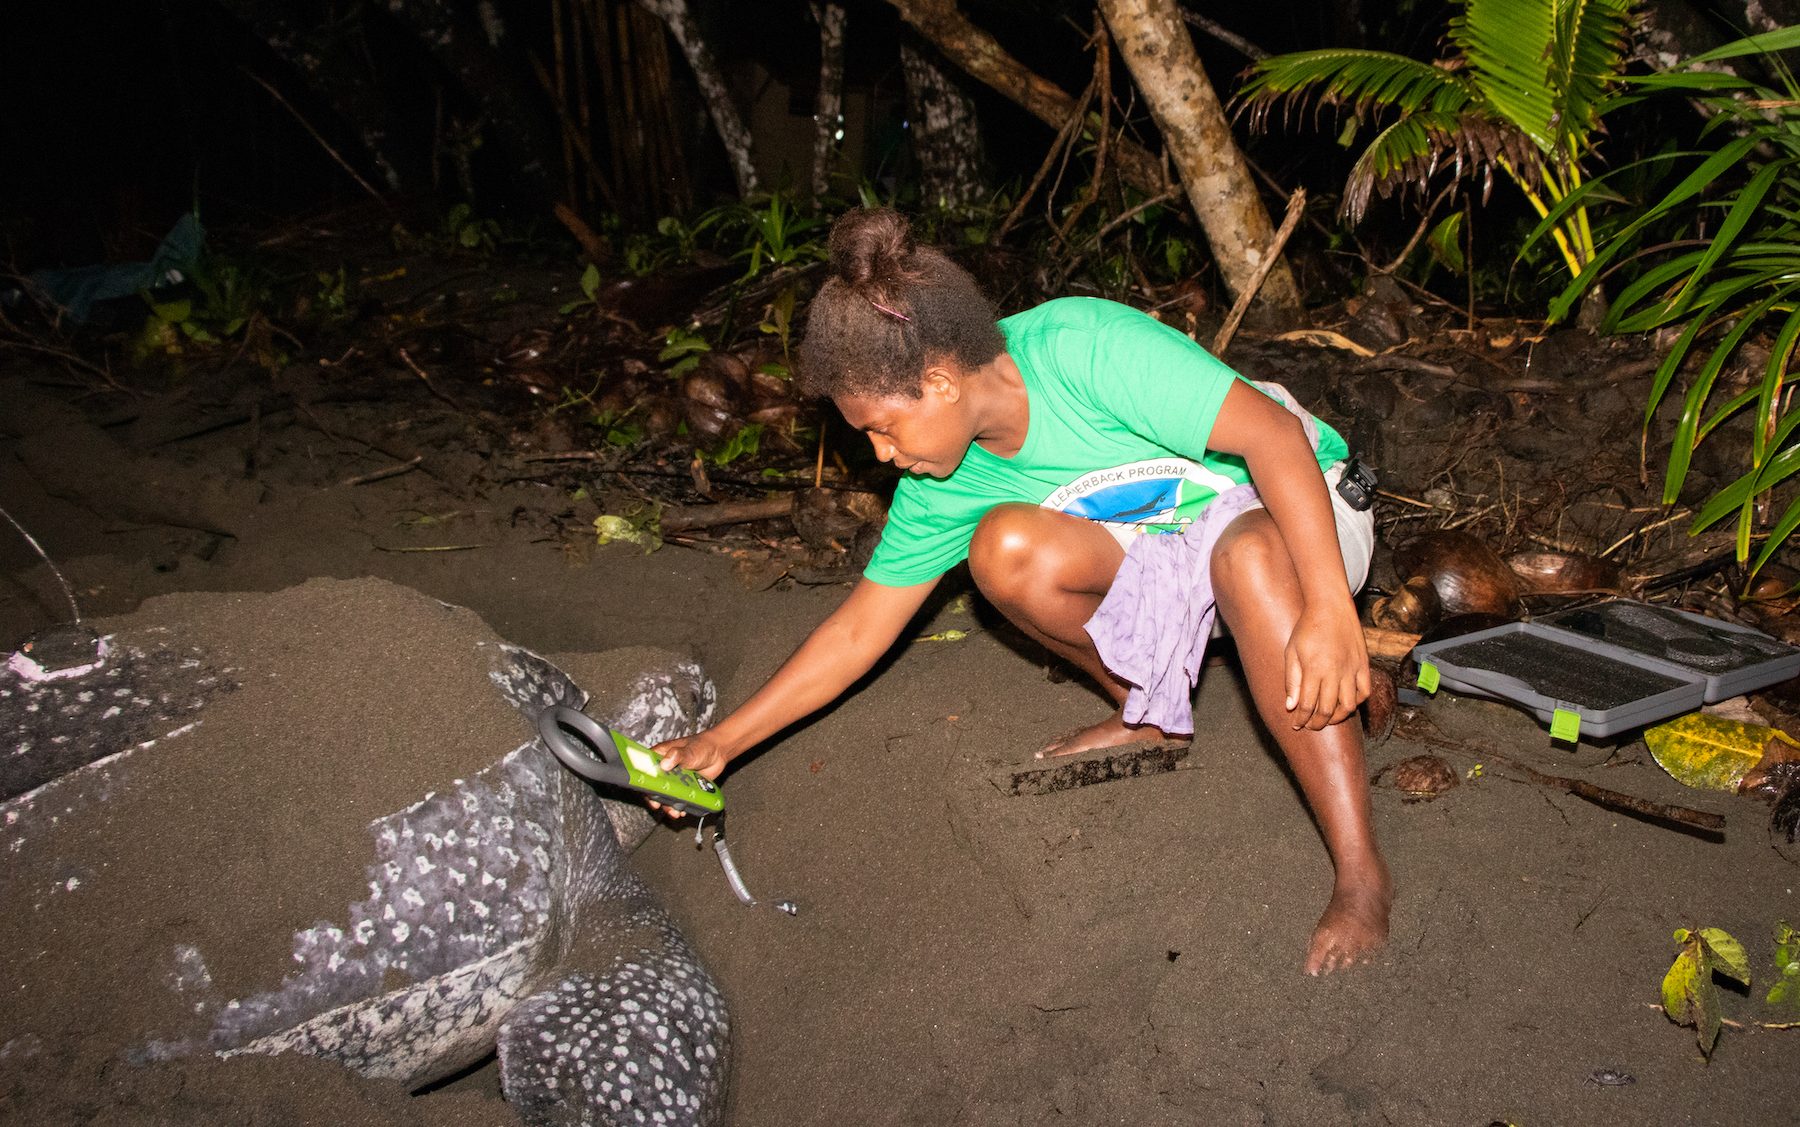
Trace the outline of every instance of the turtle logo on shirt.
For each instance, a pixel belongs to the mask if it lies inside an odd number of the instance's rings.
[[[1222,474],[1184,458],[1160,458],[1092,471],[1055,490],[1042,501],[1040,506],[1097,521],[1173,525],[1190,524],[1202,506],[1217,494],[1239,483]]]

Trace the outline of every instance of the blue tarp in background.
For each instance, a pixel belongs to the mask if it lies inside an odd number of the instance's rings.
[[[190,275],[203,247],[206,231],[191,211],[180,218],[148,262],[97,265],[38,271],[26,278],[34,293],[61,309],[68,320],[79,323],[89,320],[95,303],[158,289],[180,283]]]

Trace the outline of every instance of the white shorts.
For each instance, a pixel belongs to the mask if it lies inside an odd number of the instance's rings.
[[[1332,504],[1338,544],[1352,595],[1359,591],[1367,578],[1371,563],[1375,540],[1375,523],[1372,509],[1360,511],[1351,508],[1336,488],[1346,468],[1346,462],[1340,461],[1327,469],[1324,474]],[[1126,551],[1136,537],[1153,533],[1144,525],[1132,523],[1100,521],[1102,525]],[[1258,501],[1253,508],[1264,508]]]

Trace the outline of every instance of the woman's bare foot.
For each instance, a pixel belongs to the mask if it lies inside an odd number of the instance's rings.
[[[1308,975],[1329,974],[1356,964],[1368,962],[1387,939],[1393,887],[1386,865],[1378,857],[1360,872],[1341,872],[1330,901],[1315,930],[1304,967]]]
[[[1038,759],[1066,756],[1086,751],[1135,743],[1170,740],[1185,743],[1192,737],[1187,736],[1171,737],[1158,728],[1150,725],[1126,725],[1120,712],[1116,711],[1108,719],[1058,737],[1035,754]]]

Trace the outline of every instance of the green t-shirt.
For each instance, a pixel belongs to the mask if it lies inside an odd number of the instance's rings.
[[[1232,381],[1242,378],[1183,334],[1130,307],[1101,299],[1078,297],[1053,300],[999,322],[1008,350],[1023,376],[1030,412],[1027,436],[1018,454],[1004,459],[973,443],[955,472],[944,479],[909,474],[900,481],[882,537],[864,576],[887,586],[909,586],[937,578],[967,557],[970,540],[981,517],[998,503],[1024,502],[1096,520],[1147,524],[1156,532],[1177,532],[1220,492],[1250,480],[1242,458],[1208,451],[1207,440]],[[1318,463],[1325,468],[1346,457],[1347,445],[1332,428],[1319,423]]]

